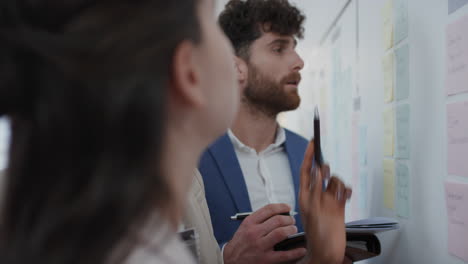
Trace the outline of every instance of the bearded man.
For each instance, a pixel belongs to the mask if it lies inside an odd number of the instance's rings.
[[[219,245],[224,248],[224,254],[248,244],[243,240],[235,238],[247,232],[259,234],[259,238],[268,238],[255,243],[265,243],[265,249],[269,250],[286,235],[302,231],[301,218],[299,214],[294,217],[277,215],[275,219],[271,217],[263,217],[262,221],[234,221],[229,218],[237,213],[250,212],[265,210],[265,206],[273,204],[286,204],[291,211],[299,212],[298,200],[300,168],[308,142],[306,139],[280,126],[277,121],[277,116],[280,112],[294,110],[300,105],[298,86],[301,80],[300,70],[305,66],[303,61],[296,51],[297,40],[303,37],[303,23],[305,18],[301,11],[287,1],[279,0],[249,0],[245,1],[231,0],[219,17],[219,24],[233,45],[235,52],[235,62],[238,73],[238,80],[242,90],[241,105],[237,118],[230,130],[206,150],[201,159],[199,169],[204,181],[207,202],[211,217],[214,233]],[[272,213],[266,211],[260,214],[268,215]]]

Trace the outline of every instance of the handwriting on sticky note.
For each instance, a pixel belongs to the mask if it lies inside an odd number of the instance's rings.
[[[383,163],[384,185],[383,187],[384,191],[383,190],[384,198],[384,206],[390,209],[394,209],[395,191],[395,163],[393,159],[385,159]]]
[[[393,22],[393,0],[387,0],[384,5],[381,11],[382,15],[383,27],[383,35],[384,49],[386,50],[390,49],[393,45],[393,27],[394,29]]]
[[[445,188],[448,223],[448,248],[450,253],[467,261],[468,261],[468,184],[461,184],[450,182],[445,182]]]
[[[468,177],[468,164],[467,160],[468,154],[468,101],[463,102],[453,103],[447,106],[447,132],[448,140],[447,138],[448,148],[447,146],[448,154],[447,161],[448,163],[448,174]]]
[[[468,14],[452,24],[448,25],[446,31],[446,53],[447,67],[446,86],[447,94],[450,95],[456,94],[468,91],[468,31],[466,30],[468,27]]]
[[[384,139],[384,156],[390,157],[393,156],[394,152],[394,113],[392,108],[386,110],[383,114],[383,119],[384,133],[383,137]]]
[[[397,214],[402,217],[409,218],[410,214],[410,188],[409,169],[406,164],[402,162],[398,162],[396,167],[397,183],[396,199],[397,205],[396,203]]]
[[[389,52],[386,56],[385,55],[382,61],[383,70],[384,86],[384,101],[388,103],[393,101],[394,81],[394,59],[393,52]]]
[[[395,51],[396,67],[396,77],[395,92],[397,100],[403,100],[409,98],[410,88],[410,67],[409,62],[410,56],[408,43],[399,48]]]
[[[394,43],[397,44],[408,36],[408,0],[395,0],[395,19],[394,38]]]
[[[398,105],[396,111],[396,158],[409,159],[410,157],[410,148],[411,144],[410,135],[410,108],[409,104]]]

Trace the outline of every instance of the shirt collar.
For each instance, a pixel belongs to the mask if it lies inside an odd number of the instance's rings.
[[[263,151],[261,152],[266,152],[280,148],[285,143],[286,139],[285,129],[283,127],[279,126],[278,126],[276,134],[275,142],[269,146]],[[246,145],[239,140],[234,134],[230,128],[227,133],[235,149],[237,150],[246,152],[251,153],[251,152],[256,153],[255,149],[252,148]]]

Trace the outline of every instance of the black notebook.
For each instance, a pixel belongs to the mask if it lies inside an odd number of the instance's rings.
[[[362,260],[367,259],[380,255],[381,251],[380,241],[374,234],[370,233],[346,233],[347,244],[345,254],[348,258],[354,262]],[[305,233],[303,232],[291,236],[287,239],[275,245],[274,249],[277,251],[283,251],[290,250],[296,248],[302,247],[306,247],[306,242]]]

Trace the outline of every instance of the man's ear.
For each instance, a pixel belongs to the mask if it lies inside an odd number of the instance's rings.
[[[237,56],[234,57],[237,71],[238,81],[241,87],[243,87],[247,81],[248,75],[248,68],[247,64],[244,59],[241,58]]]
[[[190,41],[186,40],[179,44],[175,50],[173,58],[172,75],[171,84],[172,82],[171,92],[176,98],[178,100],[184,104],[188,104],[194,106],[198,106],[203,104],[203,90],[201,86],[201,75],[200,68],[197,66],[195,52],[196,52],[194,43]]]

